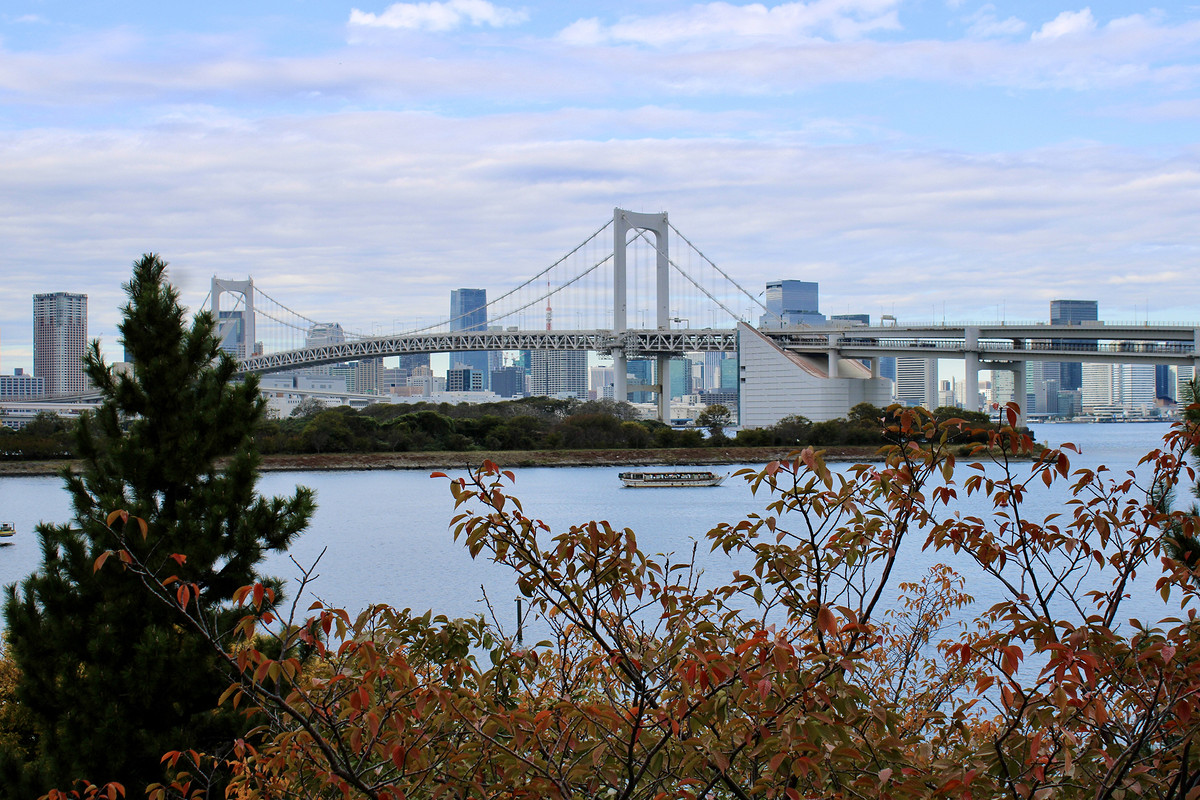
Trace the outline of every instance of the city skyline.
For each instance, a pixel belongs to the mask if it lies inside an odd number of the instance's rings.
[[[891,313],[905,319],[1038,319],[1050,298],[1094,297],[1112,318],[1187,321],[1200,304],[1200,289],[1190,281],[1200,250],[1194,219],[1200,156],[1194,132],[1200,111],[1200,8],[1187,3],[1062,3],[887,0],[774,3],[523,3],[453,0],[414,3],[237,4],[222,0],[198,6],[81,3],[76,0],[13,0],[0,15],[0,234],[3,240],[0,327],[7,367],[28,365],[32,346],[23,312],[31,294],[48,291],[88,292],[93,330],[108,353],[116,353],[116,320],[131,262],[145,251],[161,253],[187,303],[198,306],[211,275],[253,278],[314,319],[392,323],[397,309],[442,307],[449,288],[476,285],[499,293],[548,265],[610,217],[612,207],[669,212],[673,223],[746,286],[782,277],[821,281],[825,313]]]

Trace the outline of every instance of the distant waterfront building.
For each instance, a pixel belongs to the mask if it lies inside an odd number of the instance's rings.
[[[87,342],[87,295],[62,292],[37,294],[33,298],[34,356],[33,375],[44,380],[44,394],[50,397],[84,392],[88,385],[83,370],[83,358]]]
[[[824,316],[819,311],[819,283],[796,280],[781,280],[767,283],[765,290],[765,299],[766,313],[760,316],[760,328],[777,328],[796,325],[818,325],[826,321]]]
[[[486,289],[470,288],[460,288],[451,291],[450,306],[450,331],[455,332],[487,330],[487,300]],[[484,389],[488,388],[490,357],[488,351],[468,351],[450,353],[450,366],[454,368],[465,367],[476,370],[484,377]]]

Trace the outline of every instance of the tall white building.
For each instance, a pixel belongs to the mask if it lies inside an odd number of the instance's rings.
[[[34,354],[33,376],[43,379],[45,395],[52,396],[84,392],[88,384],[83,371],[83,358],[87,343],[87,294],[57,293],[37,294],[33,296]]]
[[[533,350],[531,354],[530,394],[534,396],[557,396],[566,394],[582,399],[588,399],[588,376],[587,353],[583,351],[565,351]]]
[[[931,410],[936,407],[938,398],[926,396],[930,378],[930,370],[936,371],[936,362],[926,358],[896,357],[895,397],[897,402],[903,405],[913,407],[920,406]]]

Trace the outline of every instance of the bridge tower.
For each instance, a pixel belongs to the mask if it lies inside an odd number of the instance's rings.
[[[660,331],[670,328],[668,228],[668,213],[645,214],[614,208],[613,333],[619,344],[612,351],[614,366],[614,399],[618,402],[627,401],[629,389],[637,391],[654,391],[658,394],[659,419],[665,422],[670,420],[670,400],[669,355],[657,355],[656,384],[627,386],[627,369],[628,355],[624,335],[627,330],[627,263],[628,235],[631,230],[647,231],[654,235],[656,255],[656,326]]]
[[[239,280],[223,279],[213,276],[210,290],[211,302],[210,311],[216,324],[216,334],[222,348],[236,359],[243,359],[256,354],[256,335],[253,293],[254,295],[253,279]],[[233,294],[242,296],[243,307],[240,312],[228,312],[225,317],[221,317],[220,300],[221,294]]]

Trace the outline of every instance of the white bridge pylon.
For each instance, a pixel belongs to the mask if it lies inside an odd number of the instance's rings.
[[[648,231],[654,235],[656,259],[655,267],[656,285],[656,330],[670,330],[669,245],[667,213],[645,214],[614,208],[613,333],[617,344],[611,349],[614,371],[614,401],[626,402],[630,387],[636,391],[653,391],[657,393],[659,420],[670,420],[669,366],[670,354],[659,354],[656,358],[656,385],[627,385],[627,353],[625,334],[627,330],[627,269],[628,235],[631,230]]]

